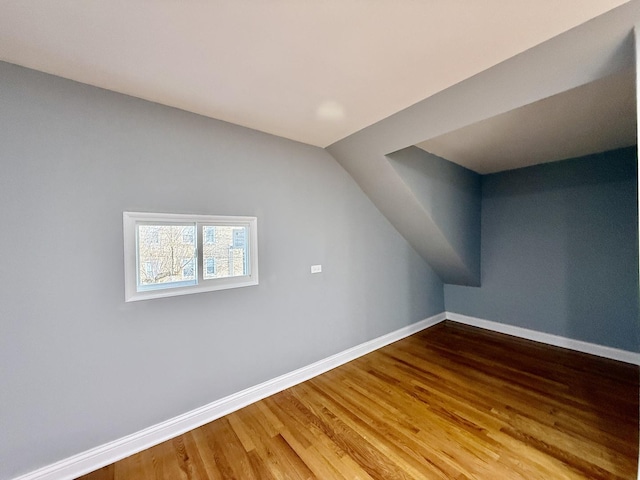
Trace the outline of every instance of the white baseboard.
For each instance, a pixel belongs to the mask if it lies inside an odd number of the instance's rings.
[[[625,362],[640,365],[640,353],[626,351],[509,325],[450,312],[444,312],[351,348],[299,369],[236,393],[196,409],[127,436],[67,458],[16,478],[13,480],[70,480],[170,439],[235,411],[243,407],[298,384],[394,342],[430,327],[447,319],[456,322],[535,341]]]
[[[447,319],[456,322],[518,337],[556,346],[562,347],[598,356],[633,364],[640,365],[640,353],[623,350],[591,343],[550,334],[519,327],[473,317],[451,312],[445,312]]]
[[[401,339],[423,330],[443,321],[446,317],[444,312],[351,348],[299,369],[236,393],[186,413],[127,436],[86,451],[18,477],[13,480],[70,480],[161,443],[237,410],[243,407],[298,384]]]

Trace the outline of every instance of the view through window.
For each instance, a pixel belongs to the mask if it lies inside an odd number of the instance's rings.
[[[124,212],[125,250],[125,284],[127,301],[237,287],[257,284],[257,221],[255,217],[237,217]]]

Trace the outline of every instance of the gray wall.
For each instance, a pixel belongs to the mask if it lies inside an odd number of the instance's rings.
[[[0,284],[0,479],[10,478],[141,429],[445,310],[442,284],[432,271],[373,205],[347,173],[326,151],[0,62],[0,250],[2,257]],[[260,286],[124,304],[122,218],[123,210],[258,216]],[[310,275],[309,266],[323,264],[323,274]]]
[[[484,176],[482,180],[482,287],[476,288],[445,285],[445,305],[449,311],[603,345],[638,352],[638,228],[636,158],[636,147],[631,147],[602,154]]]
[[[462,260],[479,280],[480,264],[480,229],[481,207],[481,176],[475,172],[413,146],[386,156],[417,200],[451,244]]]

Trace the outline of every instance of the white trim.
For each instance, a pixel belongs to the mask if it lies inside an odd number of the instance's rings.
[[[16,478],[13,480],[62,480],[73,479],[163,442],[235,411],[243,407],[298,384],[392,343],[430,327],[445,320],[445,312],[441,313],[343,351],[314,363],[231,395],[181,415],[116,440],[67,458]]]
[[[535,341],[634,364],[640,365],[640,353],[632,352],[594,344],[464,315],[451,312],[441,313],[343,351],[312,364],[233,394],[209,404],[137,432],[54,463],[16,478],[13,480],[70,480],[156,445],[221,417],[262,399],[303,382],[378,349],[442,322],[446,319],[456,322]]]
[[[637,365],[640,365],[640,353],[623,350],[591,343],[528,329],[473,317],[451,312],[445,312],[446,318],[452,321],[518,337],[594,355]]]

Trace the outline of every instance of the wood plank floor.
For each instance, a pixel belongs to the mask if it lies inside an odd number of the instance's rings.
[[[638,367],[448,322],[444,322],[206,425],[81,478],[85,480],[144,479],[471,479],[636,479],[638,455]]]

